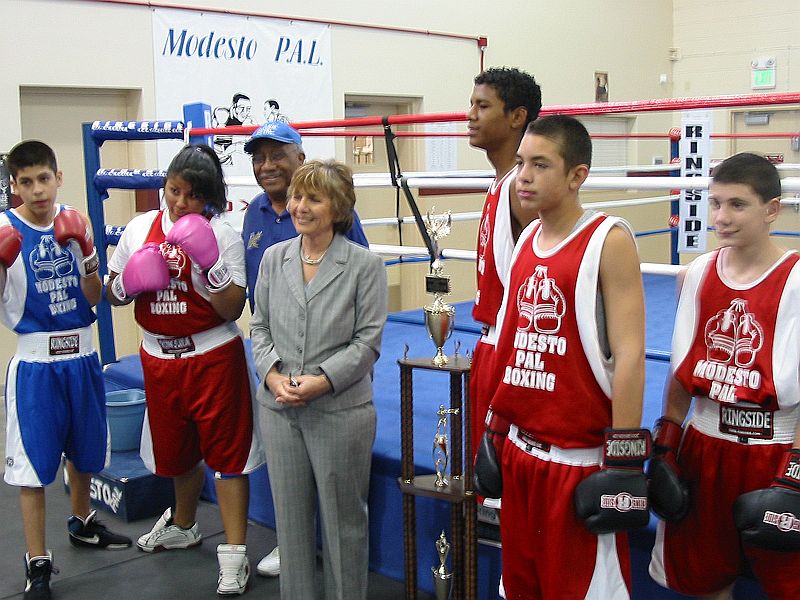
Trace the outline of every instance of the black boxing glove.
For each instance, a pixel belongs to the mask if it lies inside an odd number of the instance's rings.
[[[648,496],[651,510],[665,521],[677,522],[685,517],[689,508],[689,491],[688,486],[680,477],[680,471],[677,461],[677,452],[681,442],[683,431],[681,425],[667,418],[663,417],[656,421],[654,430],[653,453],[647,472]]]
[[[479,444],[474,462],[473,483],[475,491],[482,496],[490,498],[500,498],[502,494],[502,477],[501,462],[502,450],[506,440],[510,425],[507,421],[489,409],[486,419],[486,429]]]
[[[740,531],[742,541],[747,544],[769,550],[791,552],[800,551],[800,450],[792,449],[787,451],[779,469],[770,487],[756,490],[740,495],[734,503],[733,513],[736,526]]]
[[[644,461],[649,457],[651,444],[650,432],[645,429],[607,429],[605,433],[604,455],[600,471],[595,472],[579,483],[574,494],[574,504],[577,515],[585,521],[586,526],[592,533],[599,534],[611,533],[646,526],[649,521],[647,494],[647,484],[643,469]]]

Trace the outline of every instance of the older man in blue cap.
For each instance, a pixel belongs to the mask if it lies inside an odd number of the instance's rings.
[[[297,233],[287,210],[287,192],[293,173],[306,161],[300,134],[286,123],[271,121],[258,128],[244,146],[244,150],[252,157],[253,173],[264,192],[255,197],[251,202],[244,217],[242,235],[244,243],[248,294],[251,312],[254,306],[253,293],[262,255],[268,246],[295,237]],[[358,244],[368,247],[368,242],[356,213],[352,228],[345,236]]]
[[[253,173],[263,191],[251,201],[244,217],[242,235],[245,247],[245,258],[248,296],[252,312],[254,306],[253,294],[261,260],[266,248],[279,242],[295,237],[297,233],[287,210],[287,192],[293,173],[306,161],[300,134],[286,123],[271,121],[258,128],[244,146],[244,150],[252,157]],[[257,573],[264,576],[277,576],[280,572],[279,548],[276,546],[271,553],[264,557],[257,566]],[[357,214],[354,214],[353,225],[346,235],[350,240],[367,247],[368,243]]]

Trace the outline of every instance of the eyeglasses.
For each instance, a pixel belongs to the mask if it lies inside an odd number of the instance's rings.
[[[252,162],[255,164],[262,164],[266,162],[276,163],[284,161],[289,155],[285,150],[281,150],[268,154],[258,152],[252,155]]]

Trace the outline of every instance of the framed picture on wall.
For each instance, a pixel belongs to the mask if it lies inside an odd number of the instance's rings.
[[[608,72],[596,72],[594,73],[595,83],[595,102],[608,102],[609,98],[608,93]]]

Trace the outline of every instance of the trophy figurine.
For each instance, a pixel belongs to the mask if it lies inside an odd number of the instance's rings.
[[[444,405],[440,405],[437,414],[439,418],[437,424],[436,432],[434,436],[432,454],[436,476],[434,481],[435,487],[444,487],[450,484],[446,476],[446,471],[449,461],[448,439],[447,432],[447,415],[457,413],[460,409],[445,409]]]
[[[423,306],[426,328],[438,351],[432,361],[435,366],[441,367],[447,364],[448,360],[443,351],[444,342],[451,336],[454,322],[455,308],[443,301],[443,296],[450,293],[450,280],[449,276],[442,275],[443,267],[441,259],[441,252],[438,241],[449,235],[452,218],[450,212],[439,215],[432,215],[430,210],[426,216],[426,230],[430,236],[433,248],[433,258],[430,269],[431,273],[426,276],[426,292],[434,294],[434,300],[432,304]]]
[[[440,563],[438,567],[431,567],[434,583],[435,596],[436,600],[449,600],[451,589],[453,573],[447,569],[446,561],[450,550],[450,543],[446,540],[444,531],[443,529],[435,544]]]

